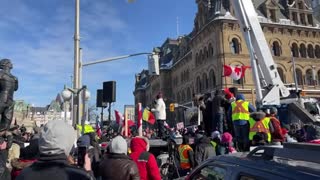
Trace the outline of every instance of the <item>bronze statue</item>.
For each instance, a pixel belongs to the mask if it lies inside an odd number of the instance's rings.
[[[10,72],[13,67],[12,62],[8,59],[3,59],[1,60],[0,61],[0,70],[1,68],[0,75],[0,131],[6,130],[9,129],[13,116],[14,106],[13,96],[14,92],[18,89],[18,79],[10,73]]]

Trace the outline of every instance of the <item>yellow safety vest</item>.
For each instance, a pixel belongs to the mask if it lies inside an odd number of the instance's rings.
[[[249,120],[250,118],[249,107],[249,103],[248,101],[238,100],[236,101],[231,103],[232,111],[232,121],[241,120]]]
[[[268,137],[268,142],[271,142],[271,136],[269,124],[270,123],[270,119],[269,117],[265,117],[265,118],[259,121],[256,121],[251,118],[249,120],[250,127],[249,136],[249,140],[253,140],[253,137],[256,133],[261,132],[266,133]]]
[[[88,133],[95,132],[94,128],[90,125],[86,124],[84,126],[84,134]],[[78,128],[81,133],[82,131],[82,125],[78,124],[77,127]]]
[[[218,144],[214,141],[210,141],[210,142],[214,149],[216,149],[217,145]]]
[[[188,151],[193,149],[188,145],[180,145],[178,149],[180,158],[180,167],[183,169],[187,169],[191,168],[190,162],[189,159]]]

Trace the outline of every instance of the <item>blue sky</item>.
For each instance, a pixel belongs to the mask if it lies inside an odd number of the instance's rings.
[[[11,72],[19,78],[19,89],[15,94],[15,99],[23,100],[36,106],[44,106],[50,103],[63,88],[64,83],[71,87],[71,77],[73,73],[73,61],[74,7],[74,0],[12,0],[8,1],[2,0],[0,8],[0,58],[8,58],[12,60],[14,68]],[[162,45],[167,37],[177,38],[176,20],[179,16],[179,29],[180,35],[187,34],[192,31],[196,8],[195,0],[137,0],[133,3],[129,3],[125,0],[81,0],[80,25],[81,46],[83,50],[83,62],[122,55],[152,51],[153,47]],[[112,107],[122,111],[125,104],[134,104],[133,94],[134,86],[134,75],[147,67],[147,56],[138,57],[85,67],[83,73],[83,84],[87,85],[91,93],[90,104],[95,104],[96,90],[102,88],[102,82],[112,80],[117,81],[117,102]]]

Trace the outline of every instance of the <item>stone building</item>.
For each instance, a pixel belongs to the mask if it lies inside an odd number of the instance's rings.
[[[230,4],[229,0],[196,0],[198,8],[194,22],[194,29],[190,34],[173,39],[167,39],[161,47],[162,53],[160,60],[160,76],[148,76],[148,72],[144,70],[140,73],[136,75],[136,86],[134,91],[135,99],[135,103],[141,102],[145,105],[152,105],[153,100],[157,92],[162,91],[166,99],[167,107],[171,102],[175,102],[191,107],[193,94],[200,94],[213,93],[218,87],[219,89],[233,86],[238,87],[240,92],[245,94],[246,98],[254,103],[255,99],[254,86],[251,69],[247,70],[244,78],[239,81],[234,81],[228,77],[222,77],[223,69],[223,65],[250,65],[249,54],[246,44],[238,23],[234,16],[233,8]],[[261,25],[271,52],[277,65],[278,73],[285,84],[289,84],[294,83],[293,76],[293,68],[290,62],[293,56],[296,63],[296,71],[299,87],[306,91],[306,96],[320,97],[320,47],[320,24],[313,15],[313,11],[309,0],[253,0],[254,5]],[[169,115],[168,119],[174,119],[177,121],[182,121],[184,109],[178,109],[174,115]]]

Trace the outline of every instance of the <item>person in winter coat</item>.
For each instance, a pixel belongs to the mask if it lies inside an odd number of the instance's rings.
[[[233,139],[232,135],[228,132],[226,132],[222,134],[221,139],[221,149],[220,151],[221,155],[233,153],[236,153],[237,152],[234,147],[233,144]]]
[[[231,107],[229,108],[228,115],[229,119],[231,119],[234,126],[234,131],[238,149],[241,151],[248,151],[249,149],[249,141],[248,137],[249,133],[249,126],[250,112],[254,112],[255,108],[252,106],[250,102],[246,101],[244,95],[242,94],[237,94],[236,97],[236,101],[231,103]]]
[[[214,114],[214,123],[212,123],[212,126],[209,132],[211,132],[217,130],[222,134],[224,131],[224,127],[225,111],[224,107],[228,104],[228,100],[225,97],[222,90],[218,89],[215,93],[215,96],[212,101],[212,111]]]
[[[320,144],[320,128],[318,126],[312,125],[306,125],[305,130],[306,128],[306,139],[307,143]]]
[[[203,136],[199,141],[200,142],[196,145],[195,152],[195,160],[197,165],[199,165],[204,161],[210,157],[216,156],[216,154],[215,150],[212,146],[210,142],[210,140],[207,136]]]
[[[270,118],[270,122],[271,122],[274,129],[274,130],[271,134],[271,140],[272,144],[277,145],[281,145],[284,141],[285,138],[282,132],[281,125],[280,121],[277,118],[277,108],[273,107],[272,107],[266,115],[266,116]]]
[[[139,172],[137,166],[133,160],[128,156],[127,157],[128,147],[126,140],[121,136],[117,136],[111,140],[111,144],[108,146],[109,148],[110,153],[106,155],[104,159],[102,161],[99,166],[99,173],[102,178],[102,180],[138,180],[140,179]]]
[[[150,110],[153,112],[154,112],[156,120],[157,120],[158,128],[158,137],[160,138],[164,138],[165,136],[165,127],[164,123],[166,120],[166,106],[162,96],[162,94],[163,93],[159,92],[154,103],[154,107],[156,107]]]
[[[271,142],[271,135],[274,131],[274,129],[271,121],[269,117],[266,117],[266,114],[263,112],[255,112],[250,114],[250,118],[249,123],[250,127],[249,132],[249,140],[252,142],[254,135],[256,135],[258,133],[263,133],[267,134],[267,138],[266,142],[269,143]]]
[[[30,166],[24,169],[21,173],[17,178],[17,180],[71,180],[75,179],[80,180],[93,180],[94,178],[91,171],[90,160],[86,154],[85,159],[84,169],[76,167],[69,165],[67,161],[67,157],[69,154],[76,139],[76,132],[73,127],[63,121],[59,120],[51,120],[44,126],[41,132],[39,140],[39,146],[40,156],[37,162],[35,162]]]
[[[96,140],[96,134],[95,132],[91,132],[83,135],[78,139],[77,144],[78,147],[84,146],[88,148],[88,152],[89,158],[90,158],[92,163],[91,164],[92,170],[94,174],[95,177],[98,177],[98,171],[101,155],[101,151],[98,143]]]
[[[149,153],[149,142],[147,138],[138,136],[139,137],[135,137],[132,139],[130,144],[131,152],[130,156],[137,165],[138,167],[141,180],[160,180],[161,178],[159,168],[156,159],[153,154]]]

